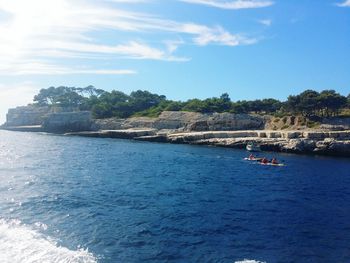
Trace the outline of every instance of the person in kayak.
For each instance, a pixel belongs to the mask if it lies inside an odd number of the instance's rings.
[[[256,157],[252,154],[250,154],[248,158],[250,160],[254,160],[255,158]]]
[[[279,164],[276,158],[274,158],[271,160],[271,164]]]
[[[267,158],[265,156],[263,159],[262,157],[261,163],[263,164],[267,164],[269,162]]]

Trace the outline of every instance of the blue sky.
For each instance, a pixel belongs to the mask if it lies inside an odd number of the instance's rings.
[[[284,100],[290,94],[296,94],[306,89],[335,89],[346,96],[350,91],[350,0],[156,0],[0,0],[0,120],[3,120],[7,108],[28,103],[39,89],[59,85],[83,87],[89,85],[108,90],[117,89],[128,93],[133,90],[144,89],[164,95],[171,99],[184,100],[195,97],[202,98],[217,96],[227,91],[233,100],[272,97]]]

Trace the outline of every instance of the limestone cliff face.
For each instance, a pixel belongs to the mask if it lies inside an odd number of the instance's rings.
[[[96,127],[103,130],[111,129],[111,127],[116,127],[116,129],[147,128],[151,128],[159,130],[168,130],[191,131],[225,131],[236,130],[259,129],[264,127],[264,118],[243,114],[218,113],[208,114],[204,114],[193,112],[186,112],[164,111],[158,118],[136,117],[127,119],[123,121],[121,119],[95,120],[94,122]]]
[[[124,128],[122,127],[125,121],[125,119],[115,118],[108,118],[106,119],[94,119],[92,123],[91,130],[95,131],[102,130],[120,130]]]
[[[44,120],[42,124],[43,130],[49,132],[66,132],[83,131],[87,131],[91,130],[92,120],[91,116],[91,112],[87,111],[83,111],[79,112],[70,112],[52,113],[48,115]]]
[[[73,109],[69,108],[55,107],[51,107],[47,106],[45,107],[33,106],[29,106],[19,107],[13,109],[9,109],[7,116],[7,120],[3,127],[13,130],[23,127],[23,131],[29,131],[24,127],[33,126],[40,126],[36,131],[58,132],[81,131],[87,130],[91,130],[92,120],[90,112],[84,112],[72,111]]]
[[[350,129],[350,117],[340,117],[324,118],[316,117],[308,118],[301,116],[287,116],[281,117],[265,116],[265,130],[295,130],[318,129],[331,131],[335,131],[348,130]]]
[[[246,114],[217,113],[212,114],[204,115],[202,120],[190,122],[186,127],[186,130],[191,131],[222,131],[239,130],[262,129],[264,126],[264,120],[263,118]]]
[[[196,122],[205,121],[208,117],[204,114],[199,113],[195,112],[191,112],[171,111],[164,111],[157,119],[155,123],[155,128],[160,129],[181,129],[186,130],[190,124],[192,124]]]
[[[121,127],[125,129],[136,128],[152,128],[160,130],[183,130],[189,125],[195,122],[207,119],[206,115],[200,113],[192,112],[168,111],[164,111],[158,118],[140,117],[134,117],[126,119],[122,124]]]
[[[46,115],[52,110],[48,107],[26,106],[22,106],[24,107],[18,107],[11,109],[9,109],[7,114],[6,116],[6,120],[5,127],[24,126],[41,125]]]
[[[87,113],[76,112],[64,109],[59,110],[48,107],[27,106],[9,110],[6,126],[20,126],[43,125],[44,130],[61,130],[68,129],[65,131],[90,130],[115,130],[137,128],[150,128],[160,130],[189,131],[226,131],[237,130],[262,129],[265,124],[265,120],[261,117],[244,114],[219,113],[205,114],[193,112],[169,111],[163,112],[158,118],[136,117],[125,119],[114,118],[99,120],[91,120],[91,114]]]
[[[321,128],[331,130],[349,130],[350,128],[350,118],[348,117],[346,118],[326,118],[322,120],[322,123]]]

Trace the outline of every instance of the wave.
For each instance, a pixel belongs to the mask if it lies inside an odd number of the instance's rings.
[[[97,260],[93,254],[84,249],[72,250],[65,247],[58,246],[57,243],[41,234],[30,227],[23,224],[18,220],[10,220],[0,219],[0,262],[5,263],[82,263],[97,263]]]

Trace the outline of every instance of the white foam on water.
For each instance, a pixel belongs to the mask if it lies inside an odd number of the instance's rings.
[[[93,254],[84,249],[72,250],[57,245],[57,243],[41,234],[28,226],[24,225],[18,220],[10,220],[0,219],[0,262],[3,263],[97,263],[97,260]]]
[[[267,263],[265,262],[253,260],[244,259],[243,261],[237,261],[234,263]]]

